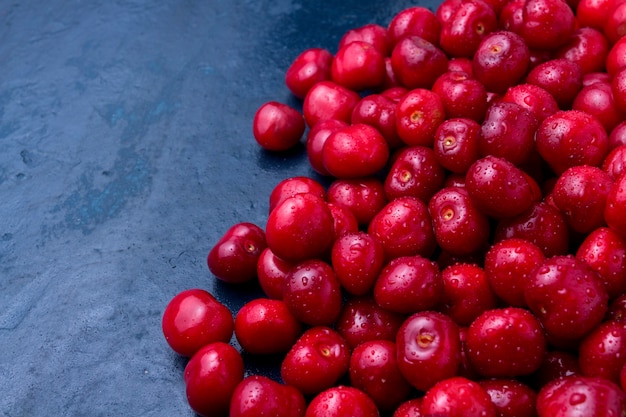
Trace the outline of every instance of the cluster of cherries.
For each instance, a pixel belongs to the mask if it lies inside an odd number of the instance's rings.
[[[173,297],[162,317],[163,334],[174,352],[189,358],[184,373],[188,403],[195,412],[205,417],[377,417],[523,417],[626,416],[626,72],[626,0],[444,0],[435,11],[417,5],[398,12],[386,26],[371,24],[346,31],[334,54],[323,48],[309,48],[296,57],[286,72],[286,87],[301,100],[301,110],[276,101],[264,103],[254,115],[253,134],[258,144],[268,152],[286,151],[305,138],[308,160],[317,178],[298,176],[282,180],[269,195],[270,211],[264,228],[246,221],[230,227],[210,251],[206,262],[215,278],[235,286],[257,280],[264,295],[248,302],[235,314],[204,289],[188,289]],[[242,350],[252,355],[281,355],[280,380],[246,372],[241,351],[231,343],[234,334]]]

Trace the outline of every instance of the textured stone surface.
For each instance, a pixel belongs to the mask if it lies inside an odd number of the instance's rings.
[[[312,174],[302,147],[288,155],[272,155],[258,149],[251,135],[251,120],[258,106],[271,99],[299,106],[283,85],[283,74],[292,59],[305,48],[319,46],[335,51],[338,40],[347,29],[368,23],[387,24],[394,13],[413,3],[406,1],[207,0],[203,1],[40,1],[0,2],[0,352],[0,416],[193,416],[186,403],[182,375],[185,362],[170,351],[162,336],[159,322],[166,303],[179,291],[198,286],[212,291],[234,311],[258,291],[252,287],[242,294],[214,282],[204,262],[211,245],[235,222],[250,221],[265,226],[270,190],[284,177]],[[275,374],[275,364],[248,357],[249,372]]]

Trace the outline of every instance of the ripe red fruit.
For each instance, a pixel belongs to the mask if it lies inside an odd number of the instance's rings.
[[[539,369],[546,351],[546,339],[540,321],[531,313],[525,309],[514,307],[486,310],[470,324],[466,340],[466,351],[472,368],[484,377],[512,378],[531,374]]]
[[[564,45],[572,36],[576,28],[576,18],[572,9],[564,0],[524,0],[523,4],[521,25],[518,32],[524,39],[530,49],[547,50],[554,50]]]
[[[270,151],[284,151],[294,147],[299,141],[305,130],[305,123],[302,114],[297,110],[285,104],[273,101],[261,105],[255,114],[253,120],[253,135],[256,141],[261,147]]]
[[[358,93],[329,80],[330,81],[321,81],[313,85],[304,97],[303,106],[303,114],[307,125],[312,128],[319,120],[336,119],[349,123],[353,109],[360,99],[360,97]]]
[[[468,263],[455,263],[444,268],[441,272],[444,290],[439,310],[451,318],[461,326],[468,326],[480,315],[486,311],[495,308],[497,304],[497,300],[493,291],[489,286],[484,269],[477,265]]]
[[[360,226],[365,226],[369,224],[371,220],[388,202],[385,196],[384,185],[382,181],[376,177],[366,177],[368,178],[346,179],[338,179],[332,182],[327,190],[327,198],[329,202],[349,209],[354,215],[357,221]]]
[[[608,194],[613,182],[605,171],[597,167],[583,166],[570,167],[558,177],[551,194],[553,203],[562,213],[569,227],[577,233],[588,234],[594,230],[605,225],[604,218],[604,211]]]
[[[276,382],[268,377],[260,375],[251,375],[246,377],[238,384],[231,397],[229,417],[254,417],[265,415],[276,417],[300,417],[304,416],[306,405],[304,396],[294,387]]]
[[[396,130],[396,118],[395,114],[396,108],[396,102],[392,99],[382,94],[369,94],[361,99],[354,108],[351,118],[351,124],[367,124],[377,129],[385,139],[390,149],[395,149],[401,146],[402,142],[398,136]]]
[[[349,377],[351,386],[361,390],[370,396],[379,409],[383,411],[393,411],[402,402],[407,399],[411,391],[411,386],[402,375],[398,369],[396,347],[394,342],[386,340],[373,340],[359,345],[352,351],[349,368]]]
[[[410,91],[401,98],[397,105],[396,114],[396,128],[399,136],[404,143],[411,146],[432,146],[436,129],[446,119],[445,110],[441,98],[435,93],[429,90],[421,88],[417,88]]]
[[[401,85],[409,89],[413,89],[418,88],[427,89],[431,88],[436,79],[442,74],[447,71],[448,59],[443,51],[432,43],[418,36],[408,36],[399,40],[393,48],[391,55],[391,66],[394,74]]]
[[[211,249],[207,256],[207,265],[211,273],[217,278],[224,282],[237,284],[251,281],[256,278],[256,266],[260,255],[267,246],[266,241],[266,234],[260,227],[252,223],[246,222],[242,222],[231,226]]]
[[[403,256],[392,259],[381,271],[375,283],[373,291],[374,297],[378,305],[392,312],[407,315],[420,311],[432,309],[438,304],[442,296],[443,288],[438,264],[417,254],[413,256]]]
[[[442,381],[457,374],[461,360],[461,348],[458,327],[454,321],[444,314],[432,311],[422,311],[414,314],[407,318],[398,331],[396,341],[398,366],[400,371],[410,384],[418,390],[425,391],[429,389],[438,382]]]
[[[436,249],[436,242],[433,230],[431,218],[426,204],[415,197],[406,196],[394,199],[385,205],[372,219],[368,227],[368,233],[381,242],[385,250],[386,261],[402,256],[420,255],[424,257],[430,257]]]
[[[306,396],[315,395],[331,387],[349,370],[350,350],[344,339],[335,331],[330,328],[322,326],[315,326],[305,331],[292,347],[283,359],[280,372],[283,382],[296,388]]]
[[[577,5],[575,10],[577,19],[581,27],[592,27],[599,30],[602,30],[610,12],[612,4],[614,0],[580,0]]]
[[[516,379],[486,379],[477,381],[490,397],[495,407],[498,417],[537,417],[535,404],[537,395],[535,390]]]
[[[344,121],[335,119],[326,119],[318,122],[309,129],[306,140],[306,145],[307,157],[313,170],[322,175],[326,176],[330,175],[323,164],[323,147],[330,134],[344,127],[348,126],[348,123]]]
[[[395,14],[390,21],[387,28],[387,32],[389,44],[393,47],[399,40],[408,36],[418,36],[433,44],[438,44],[441,25],[435,14],[428,8],[420,6],[412,6],[404,9]]]
[[[331,79],[331,66],[333,55],[328,50],[321,48],[309,48],[299,54],[290,65],[285,74],[285,83],[289,90],[298,98],[304,99],[309,90],[317,83]]]
[[[498,298],[510,306],[519,307],[525,307],[524,288],[530,276],[538,265],[542,263],[545,258],[540,248],[529,241],[522,239],[513,238],[503,240],[492,245],[485,255],[484,260],[484,270],[490,286]]]
[[[583,74],[586,74],[605,71],[605,63],[609,49],[609,45],[606,38],[602,32],[590,27],[581,27],[576,30],[567,43],[554,53],[556,58],[564,58],[579,65]]]
[[[417,398],[412,398],[400,404],[396,409],[392,416],[393,417],[422,417],[421,409],[422,401],[422,397],[415,397]]]
[[[362,391],[354,387],[339,385],[328,389],[315,396],[310,402],[306,411],[305,417],[379,417],[378,409],[372,399]]]
[[[234,329],[237,340],[245,351],[252,354],[271,354],[287,352],[299,337],[302,331],[302,325],[293,315],[283,301],[264,298],[255,298],[242,306],[235,316],[235,325]]]
[[[618,71],[626,66],[626,37],[622,37],[616,42],[612,45],[607,57],[606,62],[606,71],[610,76],[614,76]]]
[[[487,246],[490,230],[489,218],[476,208],[466,189],[459,187],[446,187],[440,189],[430,200],[428,204],[429,210],[432,220],[436,240],[440,248],[454,255],[467,255],[476,253]]]
[[[239,352],[232,346],[223,342],[215,342],[206,345],[194,354],[185,367],[184,374],[184,380],[186,387],[186,394],[189,405],[194,412],[204,417],[227,417],[229,412],[231,398],[238,384],[244,379],[244,367],[243,360]]]
[[[603,416],[618,416],[626,414],[626,396],[616,384],[602,378],[578,376],[571,376],[550,382],[541,388],[537,396],[537,412],[540,417]]]
[[[550,92],[539,86],[528,83],[523,83],[510,87],[502,97],[502,101],[515,103],[528,110],[535,116],[538,122],[543,121],[546,117],[555,113],[559,110],[559,106],[557,102]]]
[[[618,124],[624,120],[625,116],[623,112],[619,109],[614,99],[612,89],[610,82],[596,82],[581,89],[572,103],[572,109],[582,111],[595,117],[600,122],[607,132],[611,132]]]
[[[439,125],[436,131],[433,148],[436,157],[441,166],[454,173],[465,174],[469,167],[479,158],[478,145],[478,141],[481,126],[476,121],[465,118],[452,118],[446,120]]]
[[[385,75],[385,65],[383,53],[372,44],[368,42],[360,40],[355,40],[341,45],[333,58],[331,69],[331,79],[338,84],[352,90],[359,91],[379,86],[383,83]]]
[[[626,120],[616,126],[611,132],[609,136],[609,149],[613,149],[618,147],[622,145],[626,145]]]
[[[384,247],[374,238],[365,232],[359,231],[346,234],[334,241],[331,253],[332,265],[336,275],[342,287],[349,293],[355,295],[363,295],[369,292],[372,288],[378,276],[384,265]]]
[[[618,73],[614,75],[611,84],[612,93],[614,101],[616,106],[622,113],[622,114],[626,114],[626,68],[622,68]]]
[[[530,110],[515,102],[508,101],[510,97],[507,92],[502,101],[491,104],[485,114],[478,139],[479,154],[483,157],[490,155],[505,159],[515,165],[520,166],[527,162],[535,151],[535,133],[538,126],[538,118]]]
[[[608,151],[608,139],[606,131],[600,122],[593,116],[579,110],[564,110],[547,117],[539,126],[536,136],[536,146],[539,153],[555,173],[559,175],[572,166],[581,165],[600,166]]]
[[[296,176],[281,180],[272,190],[269,197],[269,213],[279,204],[286,199],[297,194],[309,193],[314,194],[323,199],[326,199],[326,191],[323,185],[317,181],[309,177],[301,176]]]
[[[487,35],[479,44],[473,58],[473,76],[484,85],[487,91],[501,94],[521,80],[528,70],[530,57],[529,48],[522,37],[512,31],[497,31]]]
[[[233,316],[227,306],[218,301],[213,295],[202,289],[189,289],[179,293],[170,300],[165,309],[162,318],[162,332],[169,346],[178,354],[189,357],[206,345],[215,342],[229,342],[232,336],[234,328]]]
[[[600,227],[587,235],[576,251],[576,257],[585,262],[598,274],[605,286],[610,299],[618,297],[626,292],[626,241],[617,234],[613,229],[606,227]]]
[[[524,239],[534,244],[540,248],[545,256],[562,255],[567,253],[569,249],[569,239],[570,233],[566,222],[562,214],[555,206],[544,201],[535,204],[529,209],[515,217],[501,220],[496,227],[494,241],[497,242],[507,239],[514,238]]]
[[[541,199],[541,192],[538,185],[530,176],[510,162],[502,158],[489,155],[478,160],[471,165],[466,174],[466,188],[470,197],[479,210],[487,215],[497,219],[514,217],[522,213]]]
[[[394,313],[384,308],[377,304],[371,295],[360,297],[351,297],[346,300],[343,306],[341,314],[335,324],[335,329],[346,341],[351,349],[365,342],[376,340],[387,340],[395,342],[397,330],[399,329],[406,317],[402,314]]]
[[[580,367],[578,361],[578,355],[573,351],[569,351],[553,349],[549,349],[546,353],[542,364],[536,373],[532,376],[530,381],[534,387],[538,387],[540,388],[552,381],[566,377],[576,375],[581,375]]]
[[[426,203],[442,186],[445,179],[445,172],[442,166],[438,162],[434,152],[431,148],[423,146],[406,146],[398,151],[394,156],[393,161],[387,172],[384,183],[386,198],[391,201],[396,198],[404,196],[410,196],[417,197]]]
[[[365,42],[370,44],[384,56],[388,55],[390,49],[388,39],[387,29],[381,25],[370,23],[362,26],[350,29],[344,33],[339,42],[338,46],[338,50],[352,42],[359,41]]]
[[[530,70],[526,77],[526,82],[541,87],[552,95],[562,111],[569,108],[582,86],[582,70],[579,65],[567,59],[562,58],[558,59],[553,59],[539,64]]]
[[[282,299],[283,289],[285,280],[289,272],[292,267],[292,263],[286,261],[278,257],[272,252],[270,248],[265,248],[259,257],[257,268],[258,281],[262,290],[268,298],[275,299]]]
[[[460,376],[456,376],[441,381],[427,391],[423,398],[421,411],[423,416],[469,417],[497,417],[496,409],[489,395],[486,391],[479,383]]]
[[[609,227],[610,227],[624,239],[626,239],[626,216],[623,215],[626,213],[626,174],[622,174],[613,184],[607,197],[604,215],[605,220]]]
[[[330,248],[334,239],[334,220],[326,202],[318,196],[309,193],[295,195],[286,199],[275,208],[269,215],[266,226],[265,233],[267,244],[275,255],[287,261],[295,262],[324,255]]]
[[[474,120],[478,122],[482,121],[487,105],[487,92],[483,84],[471,76],[470,73],[459,71],[451,71],[449,70],[437,78],[431,89],[433,92],[437,93],[442,100],[447,118],[466,118]]]
[[[626,363],[626,323],[610,320],[600,324],[594,329],[581,341],[578,352],[579,365],[584,376],[593,377],[601,377],[611,381],[616,384],[620,384],[620,373],[622,368]]]
[[[498,23],[497,15],[494,10],[487,2],[480,0],[464,0],[457,3],[456,7],[452,7],[450,15],[441,22],[441,31],[439,41],[440,46],[449,56],[456,57],[472,57],[475,53],[481,41],[492,32],[497,29]]]
[[[331,266],[322,260],[316,259],[308,259],[295,265],[288,274],[283,291],[283,300],[290,311],[296,319],[311,326],[322,325],[330,325],[334,323],[340,314],[342,300],[341,287]]]
[[[603,33],[611,44],[615,44],[626,35],[626,4],[622,1],[617,1],[612,5],[607,17],[607,19],[603,27]]]
[[[608,310],[608,296],[605,288],[600,278],[585,262],[578,260],[572,255],[548,257],[537,269],[528,281],[524,291],[527,304],[530,310],[535,314],[542,324],[546,332],[549,342],[554,346],[567,346],[572,343],[576,343],[600,323]]]

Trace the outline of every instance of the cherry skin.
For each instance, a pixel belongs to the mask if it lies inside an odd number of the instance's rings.
[[[396,103],[393,99],[381,94],[369,94],[361,99],[354,108],[351,118],[351,124],[366,124],[375,128],[383,135],[390,149],[396,149],[403,144],[396,132],[396,118],[395,113],[396,107]]]
[[[496,409],[489,395],[486,391],[479,383],[460,376],[455,376],[439,382],[425,393],[423,399],[421,412],[423,416],[469,417],[496,417]]]
[[[523,3],[521,26],[518,33],[522,36],[530,49],[549,50],[555,50],[565,44],[572,36],[576,28],[576,18],[572,9],[564,0],[525,0]]]
[[[394,199],[385,205],[372,219],[368,227],[368,233],[380,241],[385,249],[385,257],[387,261],[402,256],[420,255],[424,257],[430,257],[436,249],[436,242],[432,226],[432,221],[426,204],[417,198],[409,196]]]
[[[289,310],[297,320],[310,326],[323,325],[331,325],[336,321],[341,311],[341,286],[331,266],[327,263],[318,259],[308,259],[297,264],[291,269],[285,281],[283,292],[283,300]]]
[[[293,264],[278,257],[272,252],[270,248],[265,248],[259,257],[257,265],[257,273],[259,285],[267,297],[273,299],[282,299],[284,283],[287,276]]]
[[[326,176],[330,176],[330,174],[323,165],[323,147],[330,134],[349,125],[344,121],[333,119],[326,119],[318,122],[308,130],[306,141],[306,147],[307,155],[311,168],[319,174]]]
[[[294,147],[299,141],[305,130],[305,123],[302,114],[297,110],[285,104],[273,101],[264,104],[258,109],[253,118],[253,135],[258,144],[263,148],[272,151],[284,151]]]
[[[412,256],[403,256],[392,259],[381,271],[375,283],[373,291],[374,298],[381,307],[395,313],[408,315],[420,311],[432,309],[439,303],[443,292],[443,286],[438,265],[435,262],[418,255]]]
[[[551,93],[539,86],[528,83],[522,83],[509,88],[502,98],[503,101],[515,103],[530,111],[536,117],[538,122],[543,121],[546,117],[556,113],[559,109],[559,105]]]
[[[408,36],[418,36],[433,44],[437,44],[439,40],[441,25],[435,14],[428,8],[421,6],[411,6],[400,11],[393,16],[388,25],[387,30],[388,43],[393,47],[399,40]]]
[[[392,416],[393,417],[422,417],[421,409],[422,401],[422,397],[415,397],[417,398],[412,398],[400,404],[396,409]]]
[[[537,417],[535,404],[537,395],[536,391],[524,383],[516,379],[497,378],[495,379],[486,379],[478,381],[481,386],[491,398],[499,417]]]
[[[392,163],[387,172],[384,183],[386,198],[391,201],[396,198],[404,196],[413,196],[427,202],[443,185],[445,178],[445,172],[442,166],[438,162],[434,152],[431,148],[423,146],[408,146],[401,149],[394,155]]]
[[[260,255],[267,246],[266,241],[266,234],[260,227],[252,223],[246,222],[242,222],[233,225],[227,230],[211,249],[207,256],[207,265],[211,273],[220,280],[229,283],[237,284],[251,281],[256,278],[256,266]]]
[[[578,361],[578,354],[570,350],[559,350],[552,348],[547,351],[544,357],[542,364],[536,373],[529,380],[532,385],[537,391],[550,382],[556,380],[566,377],[576,375],[582,375]]]
[[[318,257],[326,253],[330,248],[334,239],[334,220],[326,202],[318,196],[309,193],[295,195],[286,199],[275,208],[269,215],[266,225],[265,233],[267,244],[275,255],[289,262],[296,262],[306,259]]]
[[[395,343],[387,340],[374,340],[359,345],[352,351],[349,368],[349,377],[351,385],[361,390],[370,396],[379,409],[385,411],[392,411],[402,402],[407,399],[411,391],[411,386],[402,375],[398,368]]]
[[[385,65],[383,53],[372,44],[366,41],[354,40],[339,47],[339,48],[333,59],[331,67],[331,79],[338,84],[355,91],[360,91],[376,87],[383,83],[385,74]]]
[[[303,105],[303,113],[306,123],[311,129],[318,121],[328,119],[336,119],[349,123],[353,109],[360,99],[360,97],[358,93],[329,80],[318,82],[311,87],[304,98]]]
[[[626,114],[626,68],[622,68],[613,78],[611,84],[612,95],[617,108],[622,114]]]
[[[369,125],[363,124],[352,124],[332,132],[325,142],[322,152],[322,160],[326,171],[336,178],[361,178],[375,174],[386,165],[389,157],[389,148],[385,139],[377,129]]]
[[[424,39],[418,36],[408,36],[399,40],[395,45],[391,54],[391,66],[396,77],[400,84],[409,89],[421,88],[426,89],[431,88],[436,79],[447,70],[448,60],[444,52],[438,47]]]
[[[572,104],[572,109],[582,111],[595,117],[600,122],[607,132],[611,132],[616,126],[624,120],[625,115],[618,107],[615,101],[611,85],[609,82],[598,82],[582,88],[577,95]]]
[[[300,417],[304,416],[306,405],[304,396],[294,387],[279,383],[265,376],[259,375],[251,375],[246,377],[238,384],[231,397],[229,417],[254,417],[262,415],[269,415],[277,417]]]
[[[365,226],[369,224],[371,220],[388,202],[385,195],[383,182],[376,177],[365,177],[367,178],[347,179],[337,179],[331,183],[327,190],[328,199],[329,203],[335,204],[346,208],[352,212],[360,226]]]
[[[611,381],[616,384],[620,384],[620,372],[626,362],[626,324],[610,320],[602,323],[588,334],[581,342],[578,351],[578,358],[581,371],[584,376],[595,377],[601,377]]]
[[[231,399],[237,386],[244,379],[244,364],[240,353],[232,345],[222,342],[214,342],[204,346],[193,355],[185,367],[184,378],[188,403],[192,410],[199,415],[205,417],[228,417]]]
[[[626,207],[626,174],[623,174],[616,179],[611,188],[607,197],[604,215],[605,220],[608,226],[612,228],[617,234],[624,239],[626,239],[626,218],[623,214]]]
[[[527,83],[539,86],[551,94],[561,109],[564,110],[570,107],[579,90],[582,88],[582,79],[583,75],[582,70],[579,65],[565,58],[556,58],[539,64],[529,71],[526,77]]]
[[[362,391],[354,387],[341,385],[327,389],[315,396],[310,402],[305,413],[305,417],[378,417],[379,413],[374,401],[366,394]]]
[[[339,42],[338,46],[338,50],[350,43],[357,41],[365,42],[370,44],[383,56],[387,56],[390,50],[388,38],[387,28],[377,24],[370,23],[362,26],[350,29],[344,33]]]
[[[470,324],[466,341],[467,352],[472,368],[485,377],[512,378],[531,374],[541,367],[543,358],[546,352],[546,340],[542,326],[538,319],[526,309],[513,307],[485,311]]]
[[[626,66],[626,38],[622,37],[616,42],[612,45],[607,56],[606,61],[606,71],[610,76],[614,76],[618,71]]]
[[[412,386],[421,391],[426,391],[438,382],[445,380],[456,375],[461,361],[461,350],[458,326],[446,315],[432,311],[422,311],[414,314],[407,318],[397,333],[396,345],[398,366],[401,373]]]
[[[442,100],[447,118],[466,118],[481,122],[487,107],[487,92],[483,84],[472,77],[471,72],[453,71],[449,70],[437,78],[431,89],[433,92],[437,93]]]
[[[481,127],[479,123],[471,119],[463,118],[450,118],[441,123],[436,130],[433,148],[436,157],[440,165],[451,172],[461,174],[465,174],[470,166],[479,158],[478,141]]]
[[[354,214],[346,207],[329,202],[327,205],[333,218],[334,224],[334,236],[335,240],[343,236],[344,234],[357,232],[359,228],[358,222]]]
[[[396,114],[396,128],[399,136],[404,143],[411,146],[432,146],[434,135],[438,126],[445,120],[445,110],[441,98],[435,93],[429,90],[421,88],[417,88],[410,91],[400,99],[397,105]]]
[[[270,212],[279,204],[287,198],[291,197],[297,194],[308,193],[314,194],[323,199],[326,199],[326,191],[323,185],[317,181],[309,177],[301,176],[296,176],[281,180],[272,190],[269,197],[269,210]]]
[[[497,28],[498,20],[495,12],[489,4],[481,0],[465,0],[460,2],[457,6],[452,8],[450,16],[446,20],[442,21],[442,25],[439,43],[441,47],[449,56],[456,57],[472,57],[475,53],[481,41]]]
[[[331,258],[334,271],[342,287],[349,293],[353,295],[365,295],[372,289],[377,278],[384,265],[384,247],[374,238],[365,232],[359,231],[346,234],[335,240],[331,252]]]
[[[229,342],[233,334],[234,326],[233,316],[228,308],[211,294],[203,289],[188,289],[177,294],[170,300],[165,309],[162,318],[162,332],[169,346],[179,355],[190,357],[205,345],[214,342]]]
[[[303,330],[302,325],[293,315],[283,301],[264,298],[256,298],[244,304],[236,314],[234,331],[238,342],[246,352],[257,355],[263,355],[287,352],[299,337]]]
[[[345,341],[336,331],[324,326],[314,326],[305,331],[292,347],[283,359],[280,371],[283,382],[296,388],[306,396],[315,395],[331,387],[348,371],[350,356],[349,348]]]
[[[599,30],[603,30],[604,25],[608,17],[611,7],[610,5],[614,0],[580,0],[576,7],[576,14],[580,27],[592,27]]]
[[[331,80],[331,67],[333,55],[328,50],[321,48],[309,48],[299,54],[290,65],[285,74],[285,83],[289,90],[298,98],[304,99],[309,90],[317,83],[323,81]]]

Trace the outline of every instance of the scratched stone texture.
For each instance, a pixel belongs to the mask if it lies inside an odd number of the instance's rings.
[[[235,312],[246,301],[260,293],[254,285],[241,291],[216,283],[206,267],[206,254],[228,227],[243,220],[265,226],[270,191],[280,180],[297,175],[316,176],[308,165],[303,146],[287,154],[271,154],[258,149],[251,134],[251,119],[259,106],[270,99],[300,106],[283,84],[283,74],[294,57],[307,47],[324,47],[334,52],[341,36],[348,29],[369,23],[387,25],[393,14],[416,2],[355,0],[339,2],[294,0],[120,1],[0,1],[0,365],[0,416],[193,416],[186,402],[182,375],[185,361],[170,351],[160,332],[161,314],[170,298],[183,289],[199,287],[212,291]],[[277,378],[276,362],[247,357],[248,373],[263,373]],[[435,2],[421,4],[433,8]]]

